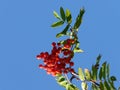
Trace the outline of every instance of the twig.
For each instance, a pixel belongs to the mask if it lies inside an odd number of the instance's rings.
[[[67,75],[68,74],[64,74],[65,77],[69,84],[71,84],[71,83]]]

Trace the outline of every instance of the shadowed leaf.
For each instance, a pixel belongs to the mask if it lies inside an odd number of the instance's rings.
[[[63,20],[64,22],[65,20],[65,13],[63,8],[61,7],[60,6],[60,11],[61,17]]]
[[[63,25],[65,23],[63,21],[59,21],[54,23],[50,26],[53,27],[57,27]]]
[[[58,38],[67,34],[67,32],[70,26],[68,25],[67,25],[64,30],[56,35],[57,39]]]
[[[80,9],[80,13],[78,15],[76,19],[76,21],[74,25],[74,29],[78,29],[82,22],[82,18],[85,11],[84,9]]]

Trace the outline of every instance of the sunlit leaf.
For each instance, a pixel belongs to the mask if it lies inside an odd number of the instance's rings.
[[[84,72],[83,74],[82,68],[79,68],[78,70],[78,74],[81,81],[84,81],[85,79]]]
[[[70,24],[71,24],[72,20],[72,17],[70,12],[67,8],[66,13],[67,23]]]
[[[57,78],[57,83],[62,86],[65,87],[66,87],[67,83],[68,83],[64,76],[60,75],[58,76],[57,76],[56,80]]]
[[[83,50],[79,48],[80,43],[78,42],[80,41],[76,41],[75,44],[75,48],[74,46],[73,52],[76,53],[76,52],[79,53],[85,52]]]
[[[61,76],[56,80],[59,82],[65,81],[66,79],[62,76]]]
[[[55,36],[58,38],[65,35],[64,33],[59,33]]]
[[[74,48],[73,52],[76,53],[77,52],[78,53],[82,53],[84,51],[82,49],[78,48]]]
[[[79,90],[75,85],[71,84],[67,84],[66,86],[66,90]]]
[[[82,90],[88,90],[88,86],[86,82],[82,82],[81,84]]]
[[[55,17],[56,18],[60,20],[61,20],[61,19],[57,12],[55,11],[53,11],[53,13]]]
[[[76,46],[74,47],[78,48],[80,44],[79,41],[76,41]]]
[[[65,23],[63,21],[59,21],[54,23],[50,26],[53,27],[57,27],[63,25]]]
[[[58,84],[64,87],[66,87],[66,86],[68,82],[66,81],[61,81],[63,82],[58,82]]]
[[[65,13],[63,8],[61,7],[60,6],[60,11],[61,17],[63,20],[64,22],[65,20]]]
[[[85,73],[86,80],[89,80],[87,81],[91,80],[91,75],[89,70],[88,69],[84,69],[84,73]]]

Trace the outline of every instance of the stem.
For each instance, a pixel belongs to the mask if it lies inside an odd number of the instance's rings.
[[[67,75],[68,74],[64,74],[65,77],[69,84],[71,84],[71,83]]]
[[[76,79],[80,80],[82,79],[80,79],[78,74],[74,72],[71,73]],[[96,82],[92,80],[90,80],[90,82],[97,86],[99,86],[101,85]],[[85,81],[87,81],[86,79]]]
[[[96,82],[92,80],[90,80],[90,82],[97,86],[99,86],[101,85]]]

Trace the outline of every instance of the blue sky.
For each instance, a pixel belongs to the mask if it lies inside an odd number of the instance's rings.
[[[78,67],[86,68],[90,68],[91,64],[95,63],[96,58],[99,53],[102,54],[102,62],[107,61],[111,64],[111,75],[115,75],[120,81],[120,70],[119,72],[120,64],[120,39],[119,41],[120,35],[120,4],[119,6],[120,0],[101,0],[97,1],[79,0],[73,1],[75,0],[52,0],[54,1],[45,0],[39,1],[41,0],[0,0],[0,90],[64,90],[64,88],[60,87],[52,76],[47,75],[45,71],[39,69],[38,66],[40,62],[35,59],[36,55],[43,51],[50,51],[51,47],[51,41],[59,41],[55,37],[56,34],[62,30],[62,28],[54,29],[49,26],[56,20],[53,16],[53,10],[59,11],[59,7],[61,6],[66,9],[66,8],[70,9],[74,19],[77,15],[81,7],[85,8],[86,12],[84,16],[82,26],[80,27],[79,38],[80,42],[80,46],[84,51],[84,53],[78,54],[74,58],[76,71]],[[120,82],[116,82],[119,84],[120,86]]]

